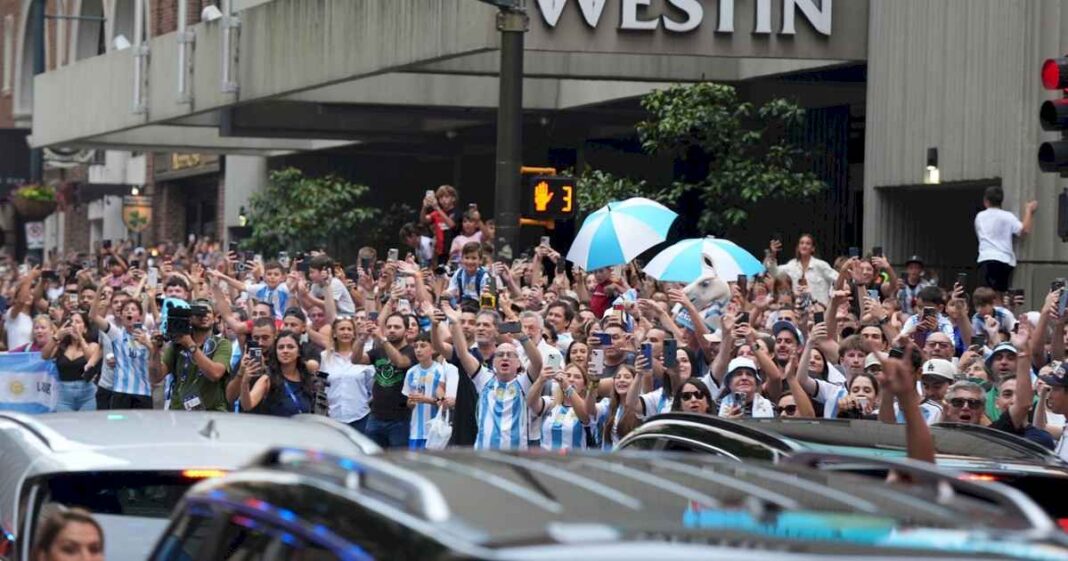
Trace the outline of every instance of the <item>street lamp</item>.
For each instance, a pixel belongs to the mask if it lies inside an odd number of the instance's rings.
[[[526,0],[478,0],[498,8],[497,28],[501,33],[501,48],[497,128],[495,202],[495,215],[496,229],[495,254],[503,259],[508,259],[515,255],[519,240],[520,204],[520,186],[522,159],[522,126],[524,35],[529,30],[529,18],[526,12]]]

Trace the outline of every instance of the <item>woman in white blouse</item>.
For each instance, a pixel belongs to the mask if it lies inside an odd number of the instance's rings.
[[[825,261],[815,257],[816,249],[815,241],[812,235],[806,233],[801,235],[795,250],[795,257],[781,267],[777,263],[777,256],[781,248],[781,242],[773,240],[765,264],[769,272],[773,275],[781,273],[785,274],[791,279],[795,289],[807,286],[809,292],[814,300],[825,306],[829,303],[832,288],[838,277],[837,271]]]
[[[357,344],[356,331],[356,323],[353,318],[343,317],[334,320],[326,349],[321,354],[320,372],[327,372],[330,385],[327,390],[330,417],[350,425],[363,433],[367,421],[374,377],[374,367],[366,365],[352,364],[353,345]]]

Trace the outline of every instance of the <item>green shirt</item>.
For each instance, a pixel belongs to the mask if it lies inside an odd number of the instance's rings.
[[[187,402],[192,403],[189,399],[196,397],[200,403],[189,408],[193,410],[222,411],[228,410],[225,392],[232,352],[232,343],[227,339],[213,335],[201,347],[202,352],[206,348],[211,352],[209,357],[212,361],[225,367],[227,372],[216,382],[199,373],[199,369],[189,353],[176,351],[173,343],[167,346],[163,352],[162,361],[168,368],[173,378],[170,388],[170,410],[185,410]]]

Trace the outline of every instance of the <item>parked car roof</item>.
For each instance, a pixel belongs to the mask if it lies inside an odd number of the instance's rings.
[[[971,554],[995,553],[997,538],[988,538],[992,527],[1007,537],[1017,530],[1019,538],[1032,528],[1026,520],[1038,509],[1030,508],[1026,514],[1013,510],[1021,495],[1008,489],[1008,502],[991,502],[961,495],[941,503],[922,489],[889,484],[859,475],[826,472],[798,465],[744,464],[710,456],[667,454],[525,454],[494,452],[405,452],[353,459],[293,448],[273,452],[256,467],[197,485],[185,498],[185,504],[279,512],[285,520],[297,519],[324,526],[366,549],[369,512],[394,524],[406,527],[403,531],[430,537],[471,556],[552,547],[574,559],[579,547],[605,543],[648,542],[724,545],[743,544],[742,549],[767,547],[785,552],[810,553],[823,550],[844,555],[864,555],[894,547],[912,548],[922,556],[949,554],[918,538],[924,531],[960,536],[978,528],[977,539],[968,546]],[[1017,541],[1021,558],[1031,557],[1029,541]],[[852,534],[849,529],[863,526],[875,531]],[[801,526],[822,529],[808,537]],[[899,461],[903,469],[926,469]]]

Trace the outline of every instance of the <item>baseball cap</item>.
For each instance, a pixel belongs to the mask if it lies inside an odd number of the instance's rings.
[[[941,378],[948,381],[954,381],[957,375],[957,370],[950,361],[943,359],[930,359],[922,365],[921,375]]]
[[[215,305],[213,300],[206,298],[198,298],[193,300],[192,304],[196,306],[201,306],[205,307],[213,312],[215,311]]]
[[[907,267],[907,265],[912,263],[916,263],[922,266],[924,265],[924,260],[918,255],[911,255],[905,263]]]
[[[1009,342],[1002,342],[995,346],[989,355],[986,357],[985,362],[988,367],[991,365],[996,354],[1000,352],[1009,352],[1016,356],[1018,353],[1017,349]]]
[[[716,331],[716,332],[704,334],[704,339],[711,343],[722,343],[723,338],[721,329]]]
[[[784,320],[774,322],[772,329],[772,335],[777,336],[782,330],[790,330],[797,340],[799,345],[804,344],[804,340],[797,326],[792,323],[792,322]]]
[[[1038,376],[1040,379],[1048,385],[1052,387],[1057,387],[1068,388],[1068,374],[1063,363],[1061,363],[1054,368],[1050,374]]]
[[[866,370],[871,367],[877,365],[881,366],[882,363],[878,354],[874,352],[867,354],[864,364],[864,369]]]

